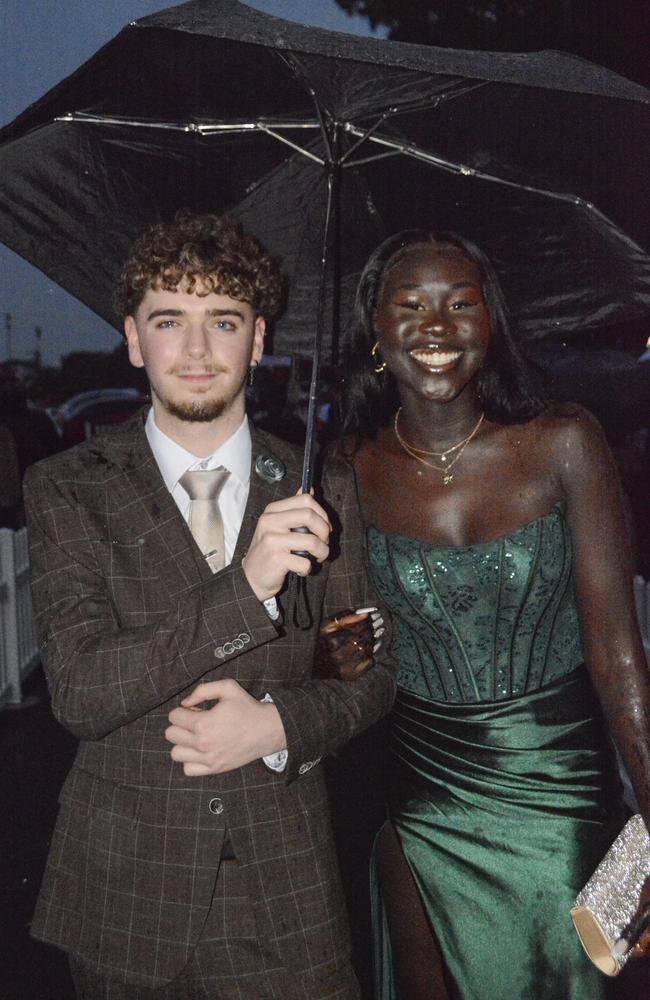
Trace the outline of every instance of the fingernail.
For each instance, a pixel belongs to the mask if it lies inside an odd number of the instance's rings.
[[[378,628],[374,629],[374,634],[375,638],[379,638],[384,635],[385,629],[383,628]]]
[[[377,608],[373,607],[366,607],[364,608],[360,608],[358,609],[353,613],[358,614],[366,614],[374,612],[378,611],[377,610]]]
[[[381,646],[382,645],[380,641],[378,641],[374,644],[373,649],[373,654],[376,653]]]

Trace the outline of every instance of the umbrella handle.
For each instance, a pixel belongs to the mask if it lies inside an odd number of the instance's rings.
[[[293,610],[292,614],[294,626],[301,630],[308,630],[313,624],[313,616],[307,595],[305,578],[294,573],[289,573],[289,593],[292,597]],[[318,565],[313,556],[308,552],[301,550],[291,550],[294,554],[306,558],[310,561],[312,569]],[[304,534],[310,534],[309,529],[303,525],[290,530]]]
[[[313,556],[309,553],[303,550],[292,550],[293,554],[309,559],[313,566],[314,562]],[[301,533],[310,534],[309,529],[304,526],[302,526],[290,529],[295,532]]]

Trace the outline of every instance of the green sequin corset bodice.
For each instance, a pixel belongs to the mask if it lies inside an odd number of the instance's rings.
[[[398,686],[434,701],[462,703],[499,700],[530,693],[572,672],[583,660],[573,581],[571,543],[561,503],[551,512],[502,537],[486,543],[460,546],[436,545],[396,534],[386,534],[371,525],[367,533],[368,552],[375,585],[393,616],[395,656],[399,664]]]

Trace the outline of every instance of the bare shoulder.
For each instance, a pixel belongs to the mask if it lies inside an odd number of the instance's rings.
[[[355,456],[355,467],[358,478],[368,489],[375,489],[378,482],[382,482],[387,475],[394,474],[395,468],[395,458],[401,454],[396,448],[394,436],[389,428],[380,428],[376,437],[363,439]]]
[[[547,470],[556,476],[566,497],[578,495],[584,500],[583,491],[587,487],[591,490],[606,490],[605,483],[613,485],[619,480],[614,460],[601,425],[595,416],[578,404],[565,403],[552,406],[533,421],[531,429],[537,449],[542,449]]]
[[[605,435],[599,422],[595,416],[577,403],[563,403],[552,405],[531,421],[528,426],[531,438],[551,456],[555,455],[562,460],[572,457],[585,456],[591,453],[597,455],[608,450]]]

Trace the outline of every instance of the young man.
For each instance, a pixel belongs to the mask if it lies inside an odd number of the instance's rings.
[[[319,617],[369,603],[355,490],[346,466],[333,466],[322,484],[340,522],[336,558],[329,562],[331,517],[314,498],[300,494],[300,457],[294,448],[248,426],[244,402],[248,374],[262,356],[265,321],[278,307],[281,280],[276,265],[257,242],[225,219],[184,215],[148,231],[136,243],[123,271],[119,294],[131,362],[147,371],[153,403],[148,413],[31,469],[27,486],[35,597],[54,712],[82,742],[61,794],[61,808],[33,926],[34,935],[68,950],[78,996],[106,1000],[270,998],[310,1000],[357,997],[320,760],[389,710],[394,694],[393,671],[381,650],[372,668],[351,682],[311,679]],[[300,630],[282,596],[290,572],[305,578],[314,624]],[[309,575],[312,563],[294,550],[308,551],[321,571]]]

